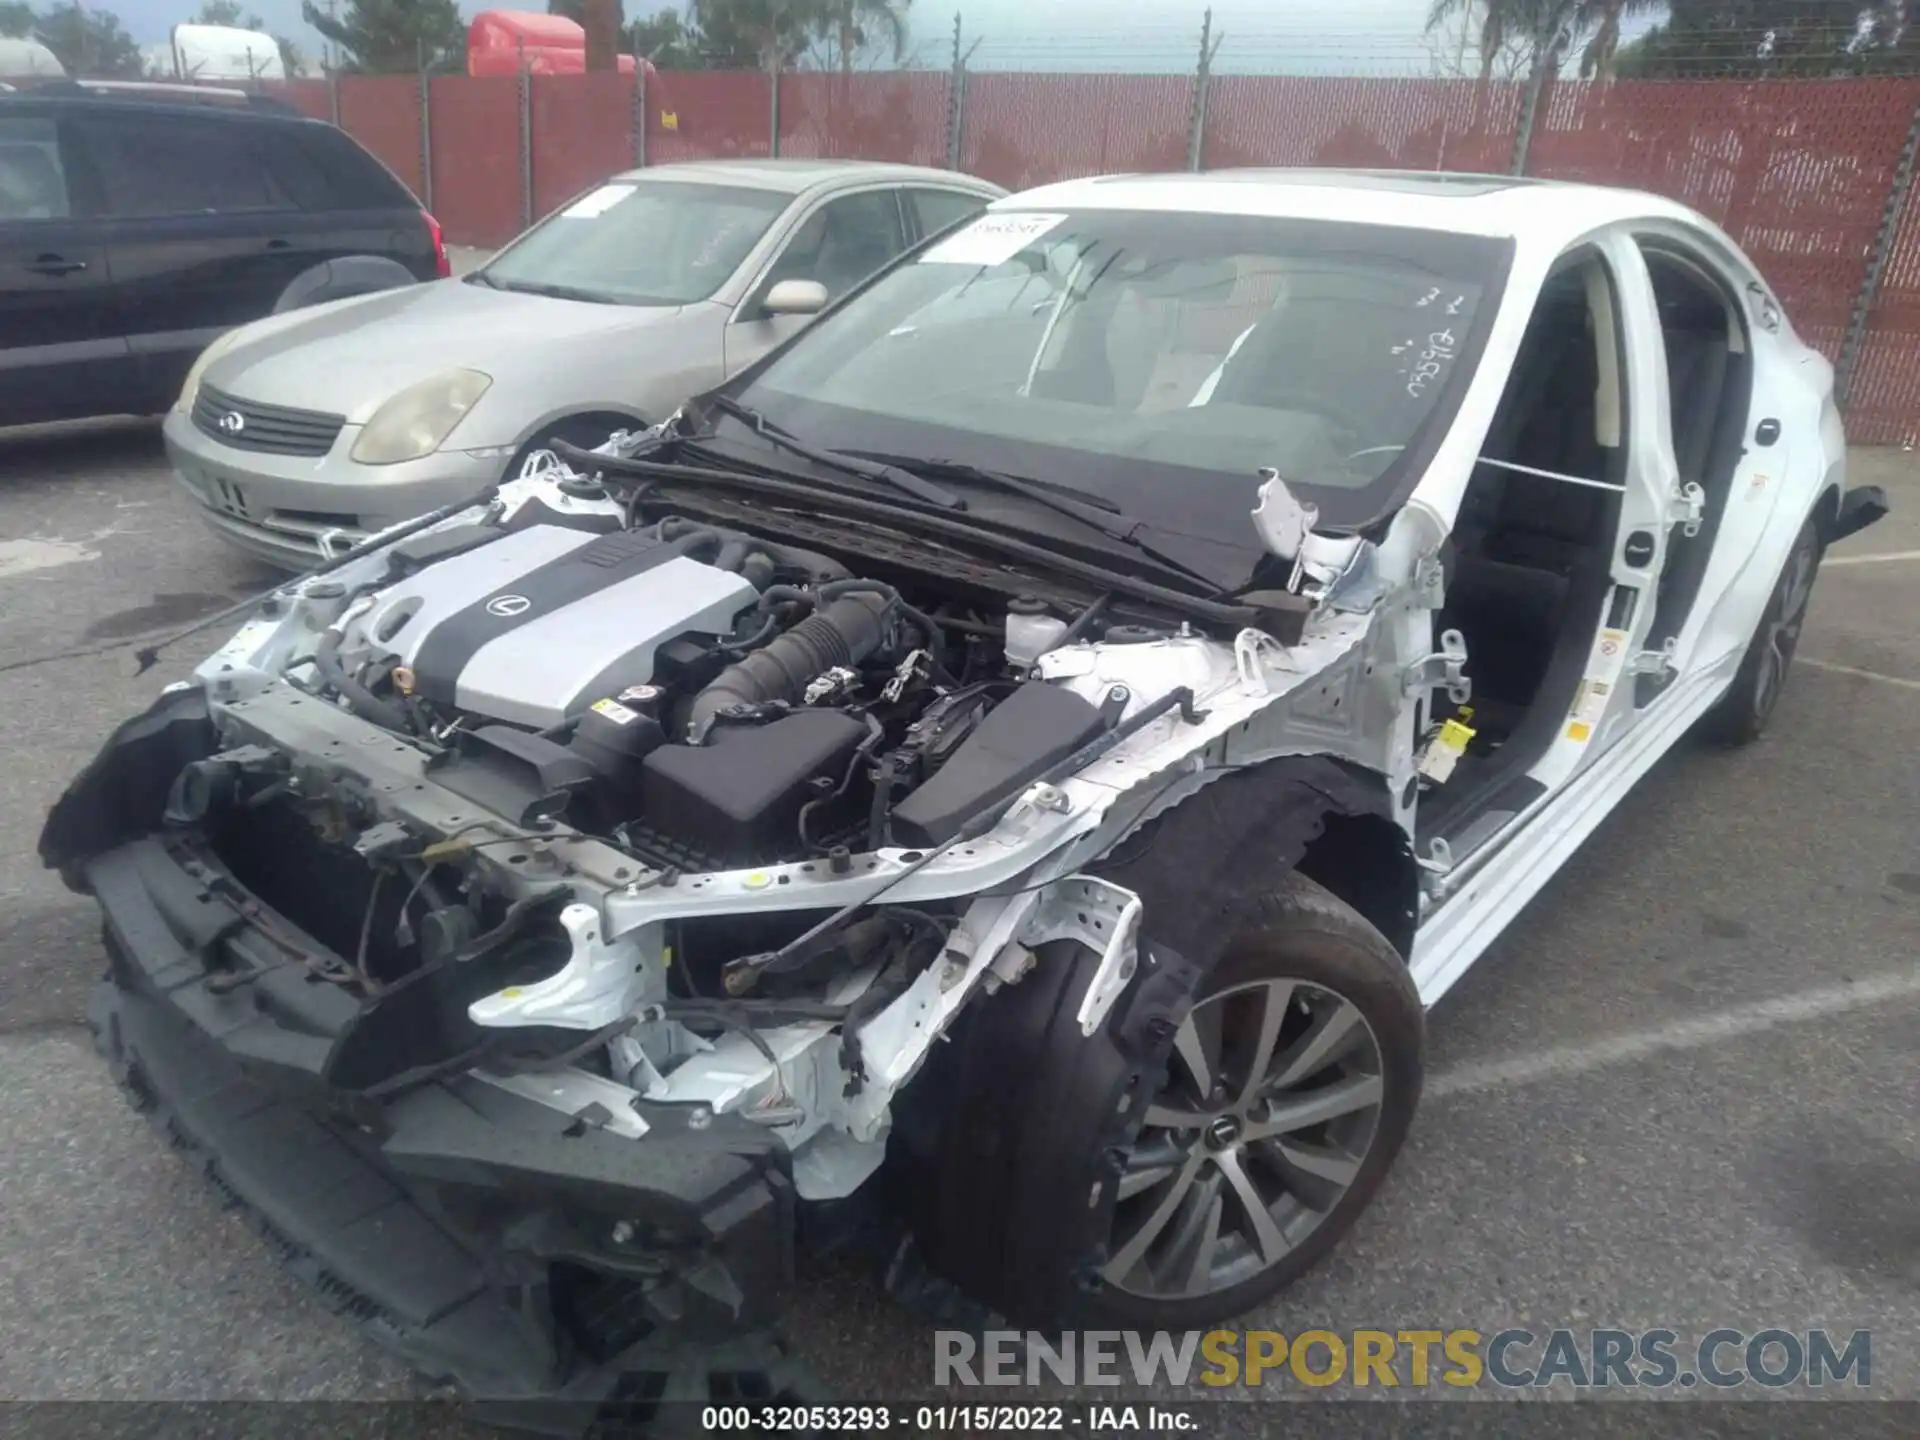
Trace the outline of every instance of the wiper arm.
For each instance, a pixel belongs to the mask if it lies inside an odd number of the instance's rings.
[[[887,455],[884,461],[900,468],[942,475],[1021,495],[1051,511],[1075,519],[1132,548],[1153,561],[1218,591],[1212,580],[1152,546],[1138,535],[1144,523],[1129,517],[1109,503],[1086,498],[1070,498],[1054,493],[1049,486],[1028,477],[943,458],[920,459]],[[876,455],[869,457],[878,462],[883,458]]]
[[[598,304],[609,304],[618,303],[606,297],[585,289],[550,283],[489,279],[486,283],[492,288],[505,291]]]
[[[895,465],[813,446],[798,439],[768,420],[760,412],[723,395],[705,397],[699,405],[721,411],[746,425],[770,444],[825,468],[867,479],[877,480],[924,502],[945,510],[965,510],[965,501],[952,491]]]

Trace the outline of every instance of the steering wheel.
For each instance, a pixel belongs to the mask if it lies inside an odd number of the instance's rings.
[[[1367,447],[1351,452],[1342,458],[1342,466],[1351,466],[1353,462],[1364,457],[1382,454],[1396,454],[1408,448],[1403,444],[1388,444]]]

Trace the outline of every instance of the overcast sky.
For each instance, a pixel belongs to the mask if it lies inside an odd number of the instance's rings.
[[[960,0],[967,45],[982,41],[971,62],[978,68],[1089,70],[1188,69],[1195,55],[1205,0]],[[1422,27],[1430,0],[1212,0],[1216,31],[1225,35],[1216,63],[1221,70],[1427,70],[1431,55]],[[166,40],[171,24],[192,17],[199,0],[88,0],[117,14],[142,44]],[[920,63],[942,65],[949,59],[954,0],[915,0],[912,10],[913,45]],[[318,53],[318,37],[301,22],[299,0],[250,0],[248,7],[262,16],[269,28],[297,39],[310,54]],[[659,0],[626,0],[629,17],[654,9]],[[461,0],[461,9],[470,16],[488,5]]]

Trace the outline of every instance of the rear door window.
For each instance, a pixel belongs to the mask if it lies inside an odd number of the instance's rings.
[[[65,219],[70,215],[68,186],[54,122],[45,119],[13,118],[0,119],[0,222]]]
[[[299,210],[298,183],[290,184],[274,163],[275,149],[263,127],[170,116],[89,115],[75,125],[98,177],[103,215],[113,218],[145,218],[230,213],[282,212]]]
[[[323,211],[345,208],[337,192],[339,188],[314,156],[301,142],[295,133],[275,127],[261,130],[260,140],[274,183],[304,211]]]

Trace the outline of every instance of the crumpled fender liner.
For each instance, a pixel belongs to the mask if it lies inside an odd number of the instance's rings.
[[[1380,778],[1324,757],[1289,757],[1224,777],[1155,820],[1094,871],[1140,895],[1144,902],[1139,970],[1100,1032],[1084,1038],[1074,1017],[1100,957],[1068,940],[1042,947],[1028,976],[964,1011],[947,1044],[936,1046],[921,1077],[896,1103],[896,1195],[927,1270],[967,1289],[1016,1326],[1043,1329],[1073,1322],[1076,1298],[1095,1283],[1111,1223],[1118,1153],[1137,1132],[1196,986],[1222,957],[1234,933],[1253,921],[1260,896],[1273,880],[1296,867],[1331,815],[1390,817],[1389,797]]]
[[[173,781],[187,764],[214,754],[219,742],[203,689],[194,687],[162,693],[147,710],[122,722],[51,807],[39,840],[38,852],[45,867],[58,870],[69,889],[89,894],[83,868],[87,860],[158,828]]]
[[[1310,845],[1322,835],[1329,815],[1391,819],[1391,800],[1383,777],[1324,755],[1277,758],[1225,776],[1202,789],[1120,845],[1115,853],[1092,868],[1101,876],[1140,895],[1144,905],[1142,934],[1173,947],[1206,972],[1218,962],[1234,934],[1252,924],[1263,887],[1300,864]]]

